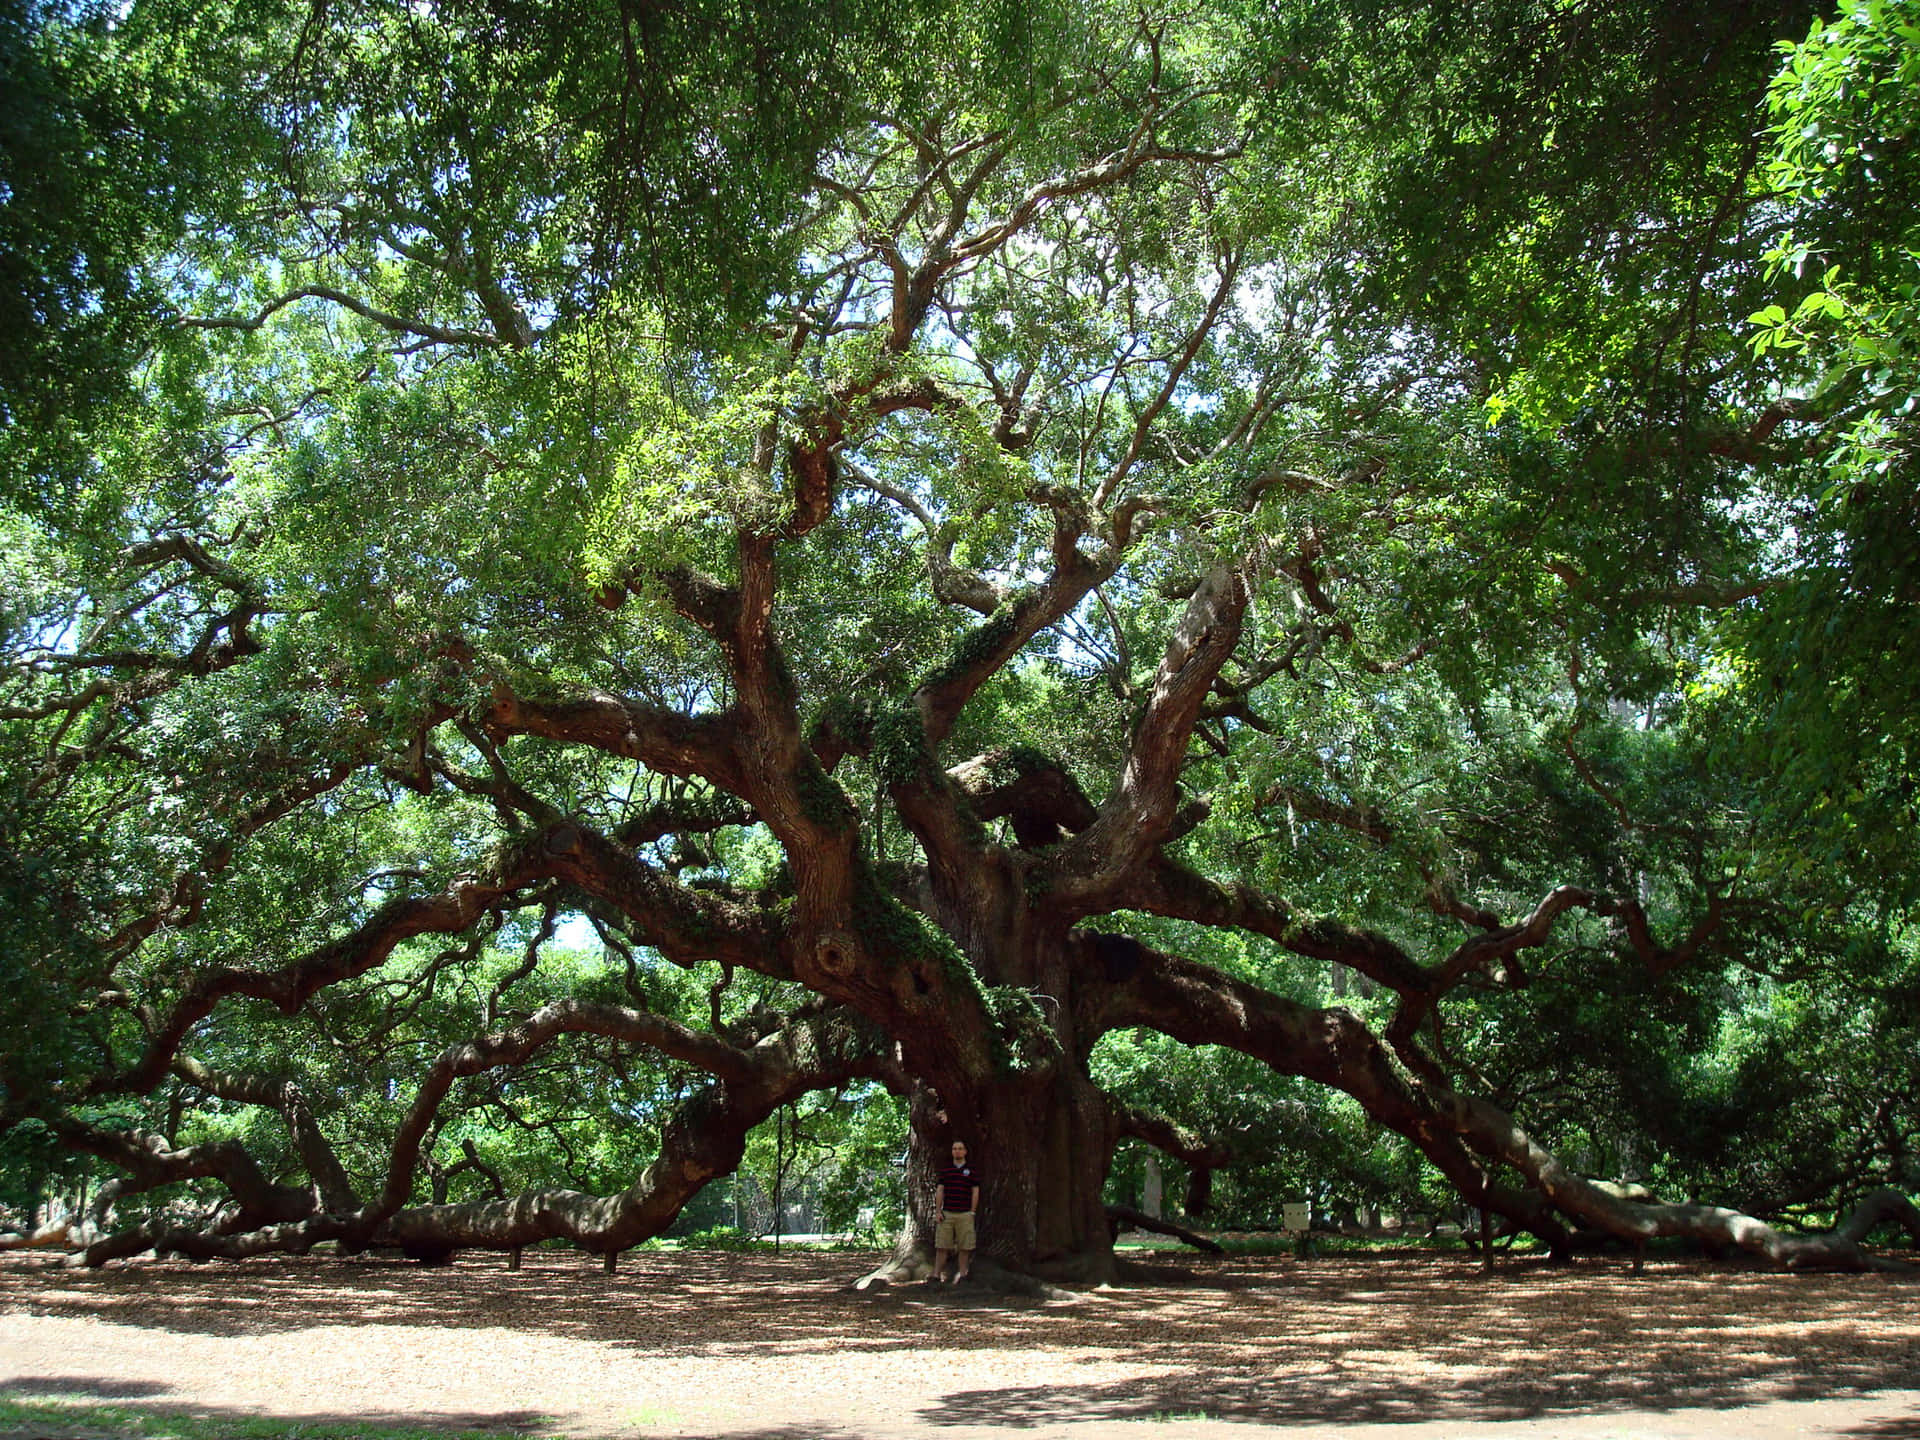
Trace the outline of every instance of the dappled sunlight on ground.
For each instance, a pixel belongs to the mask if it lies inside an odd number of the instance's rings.
[[[61,1270],[34,1256],[0,1262],[0,1391],[12,1396],[75,1394],[207,1412],[350,1415],[604,1434],[938,1433],[979,1426],[1048,1430],[1133,1421],[1326,1425],[1507,1422],[1701,1410],[1731,1412],[1766,1404],[1920,1390],[1920,1281],[1902,1276],[1790,1275],[1693,1263],[1653,1262],[1638,1276],[1617,1258],[1561,1268],[1513,1260],[1490,1275],[1469,1259],[1428,1253],[1315,1259],[1228,1257],[1187,1261],[1188,1284],[1090,1293],[1066,1303],[919,1285],[857,1295],[846,1288],[868,1257],[844,1254],[631,1253],[609,1277],[592,1256],[532,1251],[518,1273],[490,1254],[438,1269],[379,1259],[275,1259],[232,1264],[139,1263],[95,1273]],[[1861,1440],[1920,1438],[1899,1414],[1869,1418]]]

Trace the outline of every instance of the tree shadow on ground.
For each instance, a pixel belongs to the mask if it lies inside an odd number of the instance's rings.
[[[31,1431],[36,1437],[140,1437],[157,1427],[185,1429],[188,1434],[244,1433],[254,1440],[275,1440],[283,1428],[288,1440],[327,1440],[331,1437],[361,1437],[384,1430],[410,1435],[423,1432],[470,1440],[478,1435],[498,1440],[555,1434],[555,1417],[532,1411],[485,1412],[411,1411],[321,1413],[274,1419],[248,1409],[147,1401],[131,1405],[93,1405],[84,1402],[98,1396],[121,1394],[110,1380],[79,1376],[48,1378],[44,1383],[0,1385],[0,1401],[35,1395],[82,1403],[35,1406],[26,1431],[0,1420],[0,1437]],[[810,1425],[772,1425],[726,1431],[725,1440],[837,1440],[852,1433]]]
[[[1061,1383],[962,1384],[917,1402],[876,1395],[867,1402],[932,1426],[1040,1424],[1193,1415],[1271,1423],[1355,1423],[1428,1419],[1487,1420],[1633,1409],[1736,1408],[1766,1400],[1832,1398],[1920,1386],[1920,1283],[1895,1275],[1790,1275],[1696,1262],[1658,1261],[1637,1277],[1620,1261],[1585,1261],[1569,1268],[1510,1261],[1491,1274],[1464,1257],[1229,1257],[1192,1264],[1197,1284],[1089,1294],[1070,1304],[920,1285],[854,1295],[846,1284],[870,1265],[852,1254],[638,1253],[610,1277],[587,1257],[541,1252],[514,1273],[495,1255],[430,1269],[380,1259],[282,1259],[199,1266],[150,1263],[94,1272],[0,1263],[0,1312],[96,1319],[171,1333],[228,1336],[335,1327],[503,1328],[642,1354],[794,1367],[834,1357],[980,1351],[1047,1357]],[[1920,1440],[1908,1430],[1860,1431],[1861,1440]]]
[[[0,1399],[17,1400],[41,1397],[70,1403],[34,1407],[35,1428],[100,1436],[142,1432],[147,1426],[125,1424],[125,1417],[165,1422],[198,1421],[198,1428],[243,1430],[256,1440],[271,1440],[276,1422],[254,1411],[149,1398],[170,1388],[157,1384],[131,1393],[113,1380],[84,1376],[59,1376],[10,1381],[0,1385]],[[509,1437],[551,1433],[553,1418],[539,1411],[514,1411],[430,1412],[368,1411],[334,1414],[306,1414],[282,1421],[289,1435],[314,1440],[315,1434],[365,1435],[371,1429],[426,1430],[451,1434],[481,1432]],[[123,1401],[132,1393],[143,1396],[134,1403],[86,1404],[89,1400]]]
[[[1557,1370],[1566,1357],[1559,1346],[1470,1367],[1455,1376],[1398,1372],[1390,1364],[1343,1365],[1335,1362],[1252,1374],[1247,1367],[1203,1365],[1184,1373],[1102,1384],[1010,1388],[950,1394],[919,1410],[919,1419],[932,1425],[1028,1428],[1052,1424],[1190,1418],[1255,1422],[1267,1425],[1345,1425],[1456,1421],[1488,1423],[1581,1415],[1702,1409],[1734,1409],[1761,1401],[1841,1399],[1912,1386],[1920,1371],[1905,1340],[1888,1344],[1839,1373],[1818,1373],[1798,1360],[1781,1357],[1760,1366],[1745,1358],[1732,1373],[1679,1375],[1669,1364],[1634,1373],[1600,1366]],[[1886,1427],[1852,1432],[1867,1440],[1920,1440],[1920,1422],[1888,1421]],[[1517,1336],[1513,1349],[1528,1348]]]
[[[0,1394],[9,1398],[43,1396],[81,1396],[97,1399],[136,1399],[169,1393],[174,1387],[162,1382],[102,1377],[36,1376],[9,1380],[0,1385]]]

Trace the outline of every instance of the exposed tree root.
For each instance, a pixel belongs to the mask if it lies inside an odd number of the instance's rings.
[[[928,1280],[932,1272],[932,1251],[923,1245],[901,1246],[876,1268],[852,1282],[851,1288],[859,1291],[918,1283]]]
[[[900,1248],[878,1267],[852,1281],[849,1288],[858,1291],[880,1293],[895,1287],[920,1286],[956,1294],[1003,1294],[1057,1301],[1076,1299],[1075,1286],[1086,1288],[1111,1282],[1111,1269],[1097,1265],[1078,1268],[1065,1263],[1029,1272],[1011,1268],[984,1256],[975,1256],[966,1281],[937,1281],[932,1278],[932,1254],[925,1246],[916,1245]]]

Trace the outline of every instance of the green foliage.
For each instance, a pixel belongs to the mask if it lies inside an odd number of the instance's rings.
[[[1129,912],[1130,932],[1298,1001],[1386,1024],[1395,999],[1286,945],[1365,930],[1429,964],[1453,952],[1467,907],[1515,920],[1561,883],[1636,903],[1663,941],[1719,920],[1671,974],[1633,953],[1624,924],[1573,914],[1503,977],[1474,973],[1447,1001],[1432,1043],[1458,1078],[1601,1170],[1638,1171],[1692,1192],[1821,1205],[1912,1151],[1917,686],[1915,35],[1910,0],[1857,0],[1811,29],[1802,5],[1227,3],[1162,14],[1114,4],[414,5],[362,0],[307,10],[142,3],[0,12],[0,324],[23,337],[0,364],[0,1121],[11,1204],[50,1174],[40,1119],[138,1058],[166,1010],[215,973],[273,973],[378,916],[479,885],[560,817],[630,841],[652,884],[790,919],[808,867],[778,837],[793,808],[859,853],[850,920],[879,967],[849,994],[939,993],[1001,1084],[1076,1062],[984,914],[949,932],[909,905],[927,837],[899,820],[962,759],[997,752],[996,785],[1063,763],[1097,805],[1118,787],[1198,576],[1241,562],[1255,597],[1179,775],[1211,815],[1174,848],[1196,870],[1283,896],[1302,929],[1274,940]],[[421,933],[295,1008],[228,999],[191,1028],[201,1062],[298,1083],[357,1184],[374,1186],[424,1064],[565,997],[625,1003],[732,1036],[807,1000],[799,986],[619,938],[645,897],[589,895],[570,871],[479,906],[458,934]],[[456,1083],[428,1138],[414,1198],[475,1199],[505,1186],[624,1189],[705,1072],[575,1035],[523,1066]],[[1088,1062],[1115,1093],[1243,1148],[1217,1191],[1222,1216],[1268,1224],[1279,1200],[1432,1208],[1435,1177],[1358,1111],[1243,1059],[1120,1032]],[[738,675],[675,588],[742,580],[741,531],[779,536],[795,515],[789,455],[825,437],[839,485],[828,515],[774,546],[770,665],[793,718],[837,739],[832,771],[762,728],[740,753],[785,756],[792,802],[750,824],[674,745],[742,721]],[[831,1229],[895,1223],[901,1105],[865,1089],[769,1121]],[[179,1141],[241,1139],[274,1179],[305,1183],[284,1122],[167,1079],[113,1113]],[[1034,926],[1050,924],[1048,858],[1002,826],[993,863],[1026,867]],[[1029,638],[1062,562],[1112,578]],[[930,296],[910,293],[914,266],[971,243]],[[930,732],[924,696],[972,691],[947,735]],[[740,1181],[782,1189],[762,1124]],[[587,709],[613,718],[579,744],[537,733]],[[1141,1182],[1133,1149],[1116,1162],[1117,1196]],[[507,695],[545,718],[496,724]]]

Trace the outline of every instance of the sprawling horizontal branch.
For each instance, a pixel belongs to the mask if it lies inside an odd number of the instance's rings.
[[[1344,1009],[1314,1010],[1206,966],[1141,945],[1129,938],[1076,932],[1081,938],[1078,963],[1083,982],[1079,990],[1081,1034],[1091,1036],[1119,1028],[1145,1026],[1192,1045],[1222,1045],[1261,1060],[1279,1073],[1299,1075],[1352,1095],[1375,1121],[1411,1140],[1460,1193],[1556,1243],[1565,1240],[1564,1232],[1536,1196],[1493,1185],[1445,1114],[1402,1076],[1386,1048],[1361,1021]]]
[[[527,887],[557,878],[575,883],[621,911],[636,938],[683,964],[709,958],[785,976],[791,973],[779,917],[722,892],[689,890],[583,825],[562,820],[504,846],[478,873],[465,877],[438,894],[391,900],[349,933],[274,971],[220,966],[199,974],[164,1017],[152,1021],[143,1057],[127,1072],[96,1084],[97,1091],[146,1093],[160,1081],[189,1031],[227,997],[245,996],[266,1001],[293,1015],[319,990],[379,967],[403,941],[422,934],[460,934]]]
[[[652,946],[676,964],[686,965],[711,960],[783,979],[794,978],[794,938],[805,928],[791,924],[773,896],[706,885],[697,890],[640,861],[624,848],[582,824],[568,823],[556,829],[547,844],[556,877],[570,881],[622,913],[631,939]]]
[[[1214,1169],[1221,1168],[1233,1162],[1233,1148],[1217,1138],[1203,1136],[1164,1117],[1109,1097],[1108,1103],[1116,1137],[1123,1136],[1139,1139],[1189,1164]]]
[[[1236,928],[1271,939],[1293,953],[1342,964],[1397,992],[1427,993],[1435,983],[1435,975],[1386,936],[1328,917],[1305,914],[1243,883],[1215,881],[1163,857],[1141,871],[1125,888],[1120,902],[1127,908],[1221,928]]]
[[[560,1034],[592,1034],[650,1048],[694,1066],[727,1083],[742,1083],[755,1075],[749,1054],[723,1039],[655,1014],[607,1004],[567,1000],[547,1005],[510,1029],[448,1048],[429,1067],[395,1137],[388,1173],[375,1213],[380,1221],[396,1212],[410,1196],[421,1143],[449,1087],[456,1079],[519,1064]]]
[[[1864,1268],[1876,1263],[1861,1244],[1876,1225],[1892,1220],[1920,1241],[1920,1210],[1896,1191],[1880,1192],[1833,1232],[1807,1236],[1789,1235],[1753,1217],[1723,1207],[1648,1203],[1628,1199],[1575,1174],[1491,1102],[1460,1094],[1431,1075],[1414,1087],[1393,1067],[1387,1047],[1347,1011],[1306,1008],[1202,965],[1112,937],[1087,937],[1082,953],[1089,980],[1086,1021],[1093,1031],[1129,1025],[1148,1025],[1191,1044],[1223,1044],[1255,1056],[1282,1073],[1299,1074],[1353,1095],[1374,1119],[1415,1142],[1463,1194],[1539,1233],[1554,1234],[1557,1228],[1527,1197],[1491,1186],[1469,1151],[1517,1171],[1541,1198],[1563,1214],[1631,1242],[1668,1235],[1742,1248],[1781,1264],[1802,1268]],[[1130,964],[1115,966],[1120,945],[1130,946]]]
[[[188,1033],[227,997],[242,996],[268,1001],[287,1014],[296,1013],[317,991],[380,966],[400,943],[422,933],[461,933],[521,886],[552,875],[543,835],[503,848],[478,875],[464,878],[437,895],[390,900],[353,931],[274,971],[222,966],[200,973],[163,1017],[150,1026],[144,1055],[129,1071],[96,1085],[97,1090],[145,1094],[161,1081]]]
[[[1218,883],[1163,857],[1141,871],[1125,888],[1121,904],[1144,912],[1262,935],[1296,954],[1343,964],[1396,993],[1400,1000],[1386,1037],[1396,1054],[1423,1078],[1440,1080],[1440,1069],[1417,1045],[1416,1034],[1442,998],[1471,975],[1482,975],[1499,984],[1521,986],[1527,980],[1516,959],[1520,951],[1548,943],[1557,920],[1576,908],[1620,920],[1636,952],[1657,975],[1696,952],[1718,923],[1720,910],[1713,906],[1681,946],[1670,950],[1655,942],[1643,910],[1635,901],[1618,901],[1573,885],[1556,886],[1520,922],[1504,925],[1491,913],[1467,907],[1436,885],[1430,885],[1430,900],[1439,911],[1481,928],[1435,966],[1422,965],[1387,937],[1333,918],[1303,915],[1284,902],[1238,882]]]
[[[611,837],[621,845],[631,847],[651,843],[673,835],[709,834],[728,827],[745,827],[754,823],[756,817],[751,807],[727,794],[677,796],[646,807],[630,816],[613,831]]]
[[[1173,1237],[1205,1253],[1224,1254],[1224,1247],[1218,1242],[1190,1228],[1127,1206],[1110,1205],[1105,1207],[1110,1221],[1117,1227],[1121,1225]]]
[[[104,1159],[124,1173],[103,1190],[96,1204],[101,1211],[121,1196],[144,1192],[168,1184],[198,1178],[217,1178],[237,1202],[241,1222],[248,1228],[296,1220],[313,1213],[313,1195],[308,1189],[273,1184],[241,1143],[229,1140],[175,1148],[165,1137],[141,1131],[118,1131],[64,1117],[54,1124],[54,1132],[67,1148]]]
[[[1486,1101],[1447,1092],[1438,1097],[1461,1135],[1477,1148],[1515,1168],[1564,1213],[1614,1236],[1637,1243],[1659,1237],[1680,1237],[1742,1249],[1791,1268],[1856,1270],[1882,1267],[1862,1246],[1873,1230],[1883,1223],[1896,1223],[1920,1246],[1920,1213],[1909,1197],[1891,1188],[1876,1191],[1830,1232],[1807,1235],[1786,1233],[1756,1218],[1725,1207],[1634,1201],[1577,1174],[1531,1138],[1510,1116]]]
[[[412,1207],[391,1213],[374,1233],[373,1240],[428,1253],[466,1246],[509,1248],[564,1237],[595,1251],[619,1251],[662,1231],[705,1183],[738,1167],[748,1132],[781,1105],[806,1093],[865,1077],[904,1087],[883,1037],[844,1009],[799,1017],[751,1047],[726,1047],[725,1070],[716,1083],[694,1093],[664,1127],[661,1153],[626,1191],[600,1198],[571,1191],[547,1191],[458,1205]],[[714,1047],[725,1043],[687,1031],[669,1041],[686,1049],[682,1058],[701,1066],[720,1058]],[[485,1053],[463,1053],[459,1065],[484,1067]]]
[[[219,1226],[150,1221],[85,1243],[82,1262],[95,1265],[151,1247],[204,1258],[303,1250],[323,1240],[399,1245],[426,1257],[469,1245],[509,1248],[561,1236],[599,1250],[620,1250],[662,1230],[703,1183],[738,1166],[747,1132],[777,1107],[807,1092],[869,1077],[901,1090],[906,1083],[885,1037],[849,1012],[817,1010],[793,1017],[753,1043],[736,1043],[649,1012],[569,999],[548,1005],[512,1028],[451,1047],[430,1066],[394,1137],[386,1182],[374,1204],[319,1208],[311,1190],[270,1185],[238,1142],[175,1150],[158,1137],[122,1134],[66,1121],[60,1133],[68,1145],[99,1155],[129,1172],[120,1190],[143,1189],[176,1180],[213,1176],[225,1183],[240,1205],[238,1214]],[[714,1076],[666,1125],[661,1155],[628,1190],[609,1198],[547,1190],[467,1204],[408,1207],[422,1145],[448,1089],[456,1079],[519,1064],[562,1034],[592,1034],[654,1049]],[[283,1087],[216,1074],[188,1063],[196,1082],[211,1082],[240,1102],[273,1105],[286,1097]]]
[[[274,314],[301,299],[320,299],[336,304],[393,333],[416,337],[437,344],[524,348],[530,337],[515,336],[506,340],[498,335],[396,316],[331,286],[303,285],[270,300],[252,316],[185,316],[180,323],[190,328],[256,331]]]
[[[517,695],[498,686],[492,703],[481,718],[487,730],[497,736],[528,734],[583,744],[640,762],[656,772],[685,777],[698,776],[723,789],[739,794],[744,782],[735,749],[735,722],[727,715],[689,716],[592,689],[558,701],[539,701]]]

